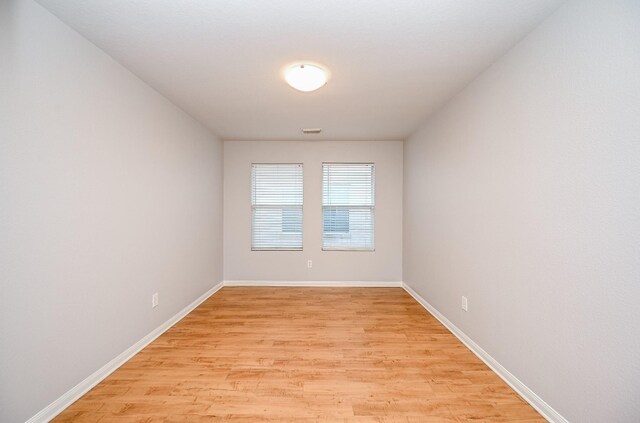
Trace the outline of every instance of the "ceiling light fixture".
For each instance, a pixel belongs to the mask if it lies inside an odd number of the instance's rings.
[[[300,91],[307,92],[315,91],[325,85],[327,81],[327,72],[319,66],[310,64],[296,64],[288,69],[286,72],[285,77],[286,82],[292,87]]]

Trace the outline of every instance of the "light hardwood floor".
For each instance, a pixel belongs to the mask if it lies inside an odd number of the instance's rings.
[[[304,288],[225,287],[58,416],[58,422],[313,422],[542,422],[543,418],[401,288]]]

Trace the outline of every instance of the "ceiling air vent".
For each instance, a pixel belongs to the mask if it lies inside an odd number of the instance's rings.
[[[319,134],[322,130],[322,128],[303,128],[302,131],[305,134]]]

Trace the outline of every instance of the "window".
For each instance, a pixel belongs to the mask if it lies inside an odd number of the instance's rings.
[[[374,164],[324,163],[323,171],[323,250],[374,250],[374,233],[375,189]]]
[[[324,227],[324,231],[330,233],[349,233],[349,209],[337,209],[327,209],[323,214]]]
[[[302,234],[303,222],[303,169],[302,164],[252,164],[252,188],[251,192],[252,212],[252,250],[303,250],[303,238]]]

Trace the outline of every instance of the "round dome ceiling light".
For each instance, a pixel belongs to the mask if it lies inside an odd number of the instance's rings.
[[[310,64],[298,64],[291,67],[286,71],[285,78],[286,82],[292,87],[300,91],[307,92],[315,91],[325,85],[327,81],[327,72],[319,66]]]

